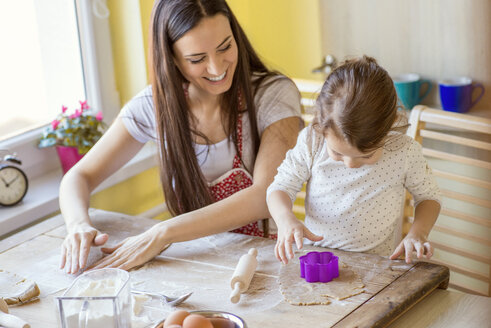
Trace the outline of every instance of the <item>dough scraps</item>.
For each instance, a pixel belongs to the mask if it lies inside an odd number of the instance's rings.
[[[0,269],[0,298],[4,299],[8,305],[16,304],[26,302],[30,300],[35,297],[39,296],[40,292],[39,288],[35,282],[28,279],[23,278],[13,273],[6,271]]]
[[[365,287],[359,276],[344,263],[339,265],[339,277],[327,283],[309,283],[300,277],[300,266],[297,258],[287,265],[282,265],[280,269],[279,278],[280,291],[287,302],[293,305],[326,305],[331,303],[329,298],[333,298],[337,300],[342,300],[363,292]]]

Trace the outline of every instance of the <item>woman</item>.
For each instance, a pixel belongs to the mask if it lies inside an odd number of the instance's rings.
[[[238,228],[270,216],[265,201],[266,191],[287,151],[294,145],[301,126],[299,93],[291,81],[267,70],[254,51],[225,0],[162,0],[155,3],[152,14],[150,52],[152,84],[128,103],[107,132],[91,150],[63,179],[60,188],[60,207],[67,226],[68,234],[62,246],[61,266],[68,273],[75,273],[85,267],[90,247],[103,245],[109,237],[93,228],[88,213],[90,191],[131,159],[143,146],[146,141],[153,139],[161,146],[161,176],[166,202],[174,218],[157,224],[142,234],[128,238],[114,247],[101,249],[109,255],[95,264],[93,268],[116,267],[128,270],[150,260],[157,255],[170,243],[189,240]],[[259,233],[256,224],[240,231],[255,234]]]

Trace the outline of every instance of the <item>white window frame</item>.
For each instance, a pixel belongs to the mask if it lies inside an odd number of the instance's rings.
[[[116,87],[113,64],[109,25],[108,19],[95,17],[91,7],[94,0],[74,0],[76,4],[83,70],[85,81],[87,99],[91,107],[102,110],[104,114],[104,122],[111,123],[120,110],[119,97]],[[23,163],[21,167],[30,179],[41,176],[57,168],[59,164],[54,149],[39,149],[35,146],[45,127],[41,127],[0,142],[0,149],[6,149],[16,153]]]
[[[20,228],[58,210],[58,188],[62,175],[59,162],[54,148],[37,149],[37,142],[41,135],[43,128],[39,128],[0,142],[0,149],[6,149],[17,154],[18,158],[22,161],[21,169],[26,173],[29,181],[29,188],[25,198],[20,204],[12,207],[0,207],[0,237],[12,231]],[[114,120],[120,109],[119,96],[116,87],[108,17],[104,17],[97,13],[95,6],[105,2],[99,0],[72,0],[76,3],[78,26],[80,37],[81,52],[87,99],[92,108],[102,109],[104,116],[104,121],[109,124]],[[134,166],[132,174],[155,165],[155,161],[148,161],[147,166]],[[125,179],[127,175],[120,173],[118,178],[114,179],[113,184]],[[144,152],[145,158],[152,157],[155,152],[151,151]]]

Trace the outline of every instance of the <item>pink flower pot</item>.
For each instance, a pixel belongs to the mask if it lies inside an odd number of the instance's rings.
[[[60,146],[56,146],[56,148],[61,164],[64,174],[81,159],[84,155],[82,155],[78,153],[78,149],[75,147]]]

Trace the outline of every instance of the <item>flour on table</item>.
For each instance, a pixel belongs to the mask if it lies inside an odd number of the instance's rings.
[[[240,303],[235,304],[231,303],[229,298],[231,293],[230,280],[236,267],[228,267],[217,264],[207,264],[188,259],[170,258],[162,255],[137,269],[130,271],[132,286],[136,289],[154,292],[160,292],[172,297],[180,296],[189,292],[194,292],[185,302],[179,305],[179,309],[190,311],[197,310],[217,310],[234,313],[240,316],[249,313],[260,312],[272,308],[281,302],[282,298],[277,284],[276,277],[263,274],[256,272],[247,291],[241,295]],[[144,304],[142,314],[147,316],[147,310],[160,309],[156,316],[148,315],[152,320],[161,319],[176,309],[168,305],[162,305],[159,299],[154,298]],[[214,277],[204,281],[203,277]]]
[[[298,256],[294,260],[289,262],[289,264],[281,266],[279,276],[280,291],[287,302],[294,305],[326,305],[331,303],[329,297],[340,301],[363,292],[365,287],[359,276],[344,263],[340,263],[339,268],[339,277],[327,283],[307,283],[305,279],[300,277],[300,266]]]

